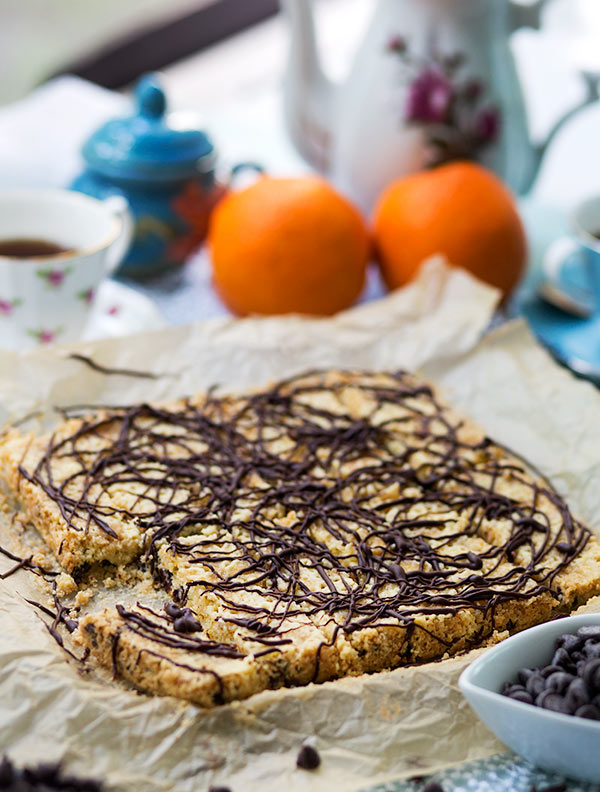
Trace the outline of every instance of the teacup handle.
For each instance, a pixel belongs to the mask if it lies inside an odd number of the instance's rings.
[[[567,292],[562,285],[561,276],[562,270],[565,264],[571,256],[579,251],[580,246],[573,237],[565,236],[557,239],[550,245],[544,256],[542,264],[544,280],[540,286],[540,293],[543,298],[560,309],[579,317],[587,317],[594,311],[594,305],[589,293],[573,287]]]
[[[120,233],[107,252],[105,268],[107,275],[111,275],[124,258],[128,251],[133,237],[134,223],[127,201],[123,196],[118,195],[114,195],[105,199],[104,202],[112,212],[121,222],[121,228]]]

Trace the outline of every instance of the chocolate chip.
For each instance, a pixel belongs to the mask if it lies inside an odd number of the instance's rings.
[[[297,757],[296,764],[298,768],[308,770],[315,770],[320,766],[321,762],[320,756],[315,748],[309,745],[304,745],[300,750]]]
[[[0,786],[2,787],[7,786],[13,782],[14,776],[14,770],[12,764],[5,755],[0,764]]]
[[[542,676],[546,678],[552,674],[556,672],[561,672],[564,670],[560,666],[552,664],[542,668],[541,671]]]
[[[600,640],[600,625],[585,625],[580,627],[577,632],[578,636],[582,637],[586,639],[592,638],[596,640]]]
[[[202,626],[196,618],[190,614],[187,613],[176,618],[173,624],[173,628],[176,632],[183,633],[189,633],[202,631]]]
[[[533,696],[525,688],[521,688],[510,692],[512,693],[507,694],[511,699],[522,702],[522,703],[533,704],[534,702]]]
[[[559,671],[552,674],[546,679],[546,683],[547,689],[558,693],[562,695],[567,689],[574,678],[571,674]]]
[[[444,792],[443,787],[439,783],[434,781],[429,781],[425,786],[421,792]]]
[[[64,621],[65,626],[70,633],[72,633],[76,630],[78,626],[78,622],[75,620],[69,618],[65,618]]]
[[[579,637],[575,635],[571,634],[565,634],[556,639],[556,646],[561,647],[570,652],[574,651],[575,649],[583,644],[583,640]]]
[[[406,575],[402,567],[397,564],[391,564],[389,568],[390,572],[395,580],[400,581],[406,581]]]
[[[537,671],[531,675],[527,681],[526,686],[527,691],[535,698],[544,690],[546,685],[546,681],[539,671]]]
[[[583,650],[586,657],[591,659],[596,658],[600,659],[600,642],[589,640],[585,644]]]
[[[213,786],[209,787],[208,792],[231,792],[231,790],[229,787],[221,786]]]
[[[564,542],[558,542],[556,545],[556,549],[566,554],[571,554],[576,552],[576,548],[568,543]]]
[[[567,692],[565,696],[565,702],[571,711],[573,712],[580,707],[589,703],[589,692],[587,686],[583,680],[577,677],[570,684]]]
[[[15,768],[8,758],[4,757],[0,765],[0,788],[9,792],[32,792],[36,790],[47,792],[102,792],[103,786],[100,782],[90,779],[79,779],[72,776],[63,775],[60,765],[55,763],[42,763],[34,767]]]
[[[571,713],[563,697],[554,691],[549,690],[545,690],[536,698],[535,702],[536,706],[556,712],[568,714]]]
[[[42,783],[48,785],[55,785],[60,775],[60,766],[55,763],[41,763],[35,768],[24,768],[23,773],[24,778],[31,783]]]
[[[527,682],[531,676],[535,673],[534,669],[528,668],[523,668],[518,671],[517,676],[519,681],[522,685],[526,685]]]
[[[591,659],[584,664],[580,672],[581,677],[591,690],[593,692],[600,692],[600,659]]]
[[[271,627],[267,624],[257,619],[249,619],[246,626],[250,629],[255,631],[260,634],[263,634],[271,632]]]
[[[165,613],[170,617],[175,619],[182,615],[182,609],[172,602],[167,602],[164,607]]]
[[[563,647],[559,647],[555,652],[552,659],[552,665],[563,667],[572,663],[571,656],[569,652]]]
[[[600,720],[600,709],[592,704],[585,704],[577,709],[574,714],[579,717],[595,720]]]

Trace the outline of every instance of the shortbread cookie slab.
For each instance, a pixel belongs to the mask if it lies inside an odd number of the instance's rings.
[[[303,375],[245,395],[202,395],[168,405],[138,405],[68,420],[50,436],[9,436],[0,453],[4,482],[14,500],[41,533],[65,570],[80,572],[88,564],[142,564],[165,599],[165,611],[145,603],[80,614],[79,639],[106,665],[144,690],[186,698],[204,706],[245,697],[260,690],[324,680],[432,660],[477,646],[567,611],[600,591],[600,546],[544,478],[446,405],[431,386],[406,373],[319,372]]]

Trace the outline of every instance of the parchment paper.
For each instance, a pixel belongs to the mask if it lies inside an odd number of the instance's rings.
[[[69,771],[105,778],[113,789],[204,790],[211,784],[225,784],[235,792],[258,790],[357,790],[378,782],[434,770],[450,764],[481,758],[504,749],[471,712],[455,685],[459,674],[478,652],[453,660],[295,689],[266,692],[248,700],[207,712],[171,699],[153,698],[91,679],[64,656],[23,598],[35,590],[35,578],[20,572],[0,584],[0,748],[18,762],[63,760]],[[600,534],[600,393],[556,365],[520,322],[508,324],[479,340],[497,303],[498,293],[461,272],[432,260],[415,283],[380,302],[361,306],[331,320],[279,319],[210,322],[126,338],[26,353],[0,352],[0,419],[14,419],[36,410],[77,403],[116,404],[181,395],[215,383],[231,386],[255,385],[313,367],[416,368],[442,385],[451,400],[477,419],[492,436],[523,454],[550,477],[578,515]],[[155,379],[100,373],[68,355],[75,350],[102,365],[163,375]],[[323,764],[314,774],[294,768],[298,748],[307,740],[318,748]]]

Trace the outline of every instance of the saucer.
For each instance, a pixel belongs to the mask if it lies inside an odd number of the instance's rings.
[[[127,335],[138,332],[156,329],[166,326],[166,322],[159,310],[150,299],[136,290],[114,280],[108,279],[101,284],[97,291],[91,316],[82,335],[81,341],[97,340]]]
[[[88,320],[80,336],[66,340],[67,344],[124,336],[138,332],[159,329],[166,326],[167,322],[160,311],[151,299],[135,289],[108,278],[100,284],[94,297],[94,303]],[[6,344],[6,339],[0,337],[0,349],[18,349],[22,347]],[[44,343],[50,343],[54,339],[49,339]]]
[[[550,349],[560,362],[564,363],[577,373],[600,383],[600,315],[578,316],[561,309],[536,294],[532,294],[522,302],[520,309],[538,338]],[[557,291],[566,295],[575,302],[582,303],[582,297],[586,298],[587,303],[591,303],[584,262],[579,253],[572,253],[564,261],[560,271],[560,275],[555,285]]]

